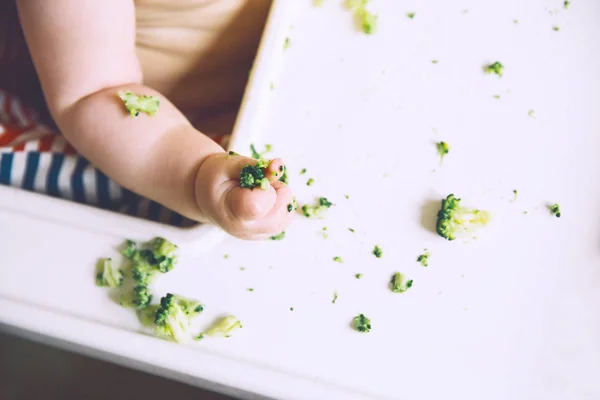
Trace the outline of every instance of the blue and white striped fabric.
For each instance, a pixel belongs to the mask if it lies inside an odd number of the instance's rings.
[[[177,213],[121,187],[80,156],[49,152],[29,151],[0,153],[0,184],[11,186],[102,208],[176,226],[188,226],[195,223]]]

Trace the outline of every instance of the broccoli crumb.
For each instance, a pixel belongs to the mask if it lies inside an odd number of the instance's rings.
[[[224,259],[228,259],[229,257],[229,255],[228,254],[224,254],[223,257]]]
[[[515,189],[511,192],[513,192],[513,198],[509,201],[512,202],[513,202],[517,200],[518,196],[518,190]]]
[[[504,65],[497,61],[493,63],[486,66],[485,67],[485,72],[489,74],[493,73],[501,77],[503,76]]]
[[[293,203],[289,203],[287,206],[287,211],[291,213],[294,209],[294,207]]]
[[[281,240],[285,238],[285,231],[282,231],[282,232],[276,235],[270,237],[270,240],[277,241]]]
[[[357,24],[360,28],[365,34],[372,34],[376,32],[377,22],[378,16],[370,12],[366,7],[369,1],[370,0],[347,0],[347,7],[354,12],[354,17]]]
[[[227,338],[231,336],[231,334],[234,330],[242,328],[242,324],[238,319],[233,316],[228,316],[221,319],[214,324],[212,328],[208,330],[207,334],[210,336],[222,336]]]
[[[285,50],[289,48],[290,46],[290,41],[289,37],[286,37],[284,42],[283,49]]]
[[[413,280],[407,280],[405,276],[399,272],[395,272],[390,281],[391,290],[395,293],[401,293],[405,292],[410,288],[411,288],[413,284]]]
[[[561,28],[557,26],[553,26],[553,31],[559,31],[560,29]]]
[[[131,117],[135,117],[139,116],[139,113],[142,112],[147,114],[151,116],[155,115],[159,108],[160,102],[159,98],[157,96],[137,95],[129,91],[125,92],[121,91],[117,93],[123,102]]]
[[[333,301],[332,299],[332,304],[335,304],[338,298],[338,296],[337,292],[334,292]]]
[[[305,169],[304,167],[299,173],[300,175],[304,175],[307,171],[306,167]]]
[[[440,157],[440,162],[441,164],[444,158],[449,152],[449,145],[445,142],[442,141],[437,143],[436,144],[437,151]]]
[[[377,245],[376,244],[372,252],[373,255],[378,258],[381,258],[383,253],[382,254],[382,249]]]
[[[561,216],[561,212],[560,205],[556,203],[553,204],[548,206],[548,208],[551,214],[552,214],[558,218],[562,217]]]
[[[431,64],[437,64],[438,62],[438,60],[437,59],[433,59],[431,62],[433,63]]]
[[[341,257],[337,256],[333,257],[333,260],[334,262],[343,263],[343,261]]]
[[[355,233],[355,229],[352,228],[348,228],[349,231],[353,233]]]
[[[307,186],[312,186],[314,184],[314,180],[313,178],[309,178],[306,183]]]
[[[247,291],[252,292],[254,292],[254,288],[248,288]]]
[[[564,2],[564,9],[568,9],[570,5],[570,1],[566,0]]]
[[[500,95],[497,95],[497,94],[493,96],[495,99],[500,99]]]
[[[204,339],[204,333],[201,333],[197,335],[194,339],[194,340],[199,341],[203,339]]]
[[[155,327],[154,332],[156,336],[172,339],[178,342],[182,342],[186,340],[191,320],[203,311],[203,307],[198,301],[190,299],[177,295],[167,293],[160,301],[160,305],[156,311],[154,318],[154,323]]]
[[[455,239],[457,235],[470,232],[480,226],[484,226],[489,220],[489,213],[486,211],[461,207],[460,204],[461,199],[457,198],[452,193],[442,200],[441,208],[437,214],[436,231],[442,237],[450,241]]]
[[[356,331],[361,332],[369,332],[371,329],[371,322],[369,318],[368,318],[363,314],[359,314],[358,316],[353,319],[353,326]]]
[[[428,267],[428,262],[430,254],[430,252],[425,249],[424,248],[424,253],[418,256],[417,261],[418,262],[423,266],[426,267]]]
[[[355,273],[355,278],[357,279],[361,279],[363,275],[362,273],[357,273],[356,275]]]
[[[290,311],[294,311],[294,308],[292,307],[290,307]]]
[[[318,201],[317,205],[313,205],[311,206],[306,204],[301,207],[301,211],[304,216],[308,218],[322,218],[326,215],[327,211],[333,204],[325,197],[321,197]]]
[[[272,145],[270,144],[266,144],[265,147],[264,151],[261,153],[258,152],[254,144],[250,144],[251,157],[257,160],[259,160],[263,158],[265,154],[266,154],[272,151]]]
[[[529,117],[534,118],[536,117],[534,116],[535,110],[531,109],[533,110],[529,110],[528,115]]]
[[[415,13],[414,12],[410,12],[406,14],[409,19],[414,19],[415,15]]]
[[[347,194],[346,194],[343,196],[347,199],[348,199],[351,197]]]

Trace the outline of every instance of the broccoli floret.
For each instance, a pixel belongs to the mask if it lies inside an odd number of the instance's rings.
[[[157,275],[158,271],[155,267],[145,262],[139,262],[134,265],[131,270],[133,278],[138,286],[147,286],[152,283]]]
[[[392,277],[390,282],[391,290],[395,293],[401,293],[405,292],[410,288],[411,288],[413,284],[413,280],[407,280],[406,277],[399,272],[396,272]]]
[[[133,289],[132,304],[138,309],[143,309],[150,305],[152,299],[152,295],[148,287],[144,286],[137,286]]]
[[[118,94],[123,101],[125,106],[129,113],[131,117],[137,117],[141,111],[151,116],[154,116],[158,110],[160,103],[158,96],[136,95],[129,91],[125,92],[121,91]]]
[[[285,238],[285,231],[282,231],[282,232],[276,235],[270,237],[270,240],[276,241],[281,240]]]
[[[304,175],[307,171],[306,167],[305,169],[304,167],[300,172],[299,174],[302,175]]]
[[[479,226],[485,225],[489,220],[489,212],[475,209],[470,209],[460,206],[461,199],[457,198],[451,193],[447,198],[442,200],[442,205],[440,210],[437,215],[437,219],[436,230],[439,235],[448,240],[454,240],[458,235],[470,232]]]
[[[185,298],[181,296],[169,293],[160,300],[160,306],[156,312],[154,321],[155,325],[155,334],[162,337],[171,338],[178,342],[182,342],[187,339],[190,323],[193,318],[203,311],[203,306],[197,301]]]
[[[307,186],[312,186],[314,184],[314,180],[313,178],[309,178],[306,183]]]
[[[381,247],[377,245],[376,244],[372,252],[373,255],[378,258],[381,258],[383,253]]]
[[[359,314],[358,316],[354,318],[353,323],[353,328],[359,332],[369,332],[371,329],[371,322],[369,318],[368,318],[363,314]]]
[[[355,275],[356,280],[357,279],[361,279],[363,275],[364,274],[359,273]]]
[[[561,216],[561,212],[560,205],[556,203],[552,204],[553,205],[548,206],[550,212],[558,218],[562,217]]]
[[[442,141],[437,143],[436,144],[437,151],[440,157],[440,164],[441,164],[446,154],[447,155],[449,152],[449,145],[445,142]]]
[[[414,19],[415,15],[415,13],[413,12],[409,12],[408,14],[407,12],[407,17],[411,19]]]
[[[422,266],[427,267],[428,265],[428,261],[430,254],[430,252],[425,249],[423,254],[419,255],[417,259],[417,263],[418,261]]]
[[[134,241],[127,239],[129,240],[126,240],[124,249],[121,252],[122,255],[128,259],[132,260],[137,252],[137,245]]]
[[[230,337],[232,332],[238,328],[242,328],[242,324],[238,319],[233,316],[228,316],[221,319],[214,324],[212,328],[207,331],[208,336],[219,336]]]
[[[123,272],[120,269],[113,265],[111,258],[106,258],[100,260],[98,264],[98,271],[96,275],[96,284],[103,287],[116,288],[121,286],[124,278]]]
[[[327,211],[333,204],[328,199],[324,197],[320,197],[317,204],[312,206],[306,204],[302,206],[301,210],[303,215],[308,218],[322,218],[326,215]]]
[[[242,168],[240,175],[241,188],[250,188],[259,187],[264,190],[268,189],[270,186],[269,180],[265,176],[265,169],[268,165],[270,161],[261,159],[254,165],[247,165]]]
[[[177,251],[178,247],[174,244],[167,240],[163,238],[158,237],[153,240],[153,256],[156,261],[156,265],[160,272],[165,273],[173,269],[174,265],[176,262],[176,256],[175,252]]]
[[[333,257],[333,260],[334,262],[343,263],[343,261],[341,257],[337,256]]]
[[[486,66],[485,69],[486,73],[490,74],[494,73],[500,77],[504,76],[503,75],[503,71],[504,67],[500,62],[497,61],[492,64]]]

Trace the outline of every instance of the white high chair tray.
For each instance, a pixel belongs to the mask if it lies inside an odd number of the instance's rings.
[[[323,195],[335,203],[324,220],[309,220],[299,216],[281,241],[242,242],[207,226],[182,230],[0,186],[0,328],[39,341],[242,398],[313,399],[459,399],[463,400],[598,399],[600,395],[600,105],[600,5],[594,0],[574,0],[566,11],[562,1],[465,0],[461,2],[374,0],[370,4],[379,15],[377,32],[370,36],[355,31],[351,14],[336,0],[314,8],[310,1],[275,0],[232,141],[232,150],[247,154],[249,143],[274,145],[272,154],[283,158],[289,168],[290,183],[301,205]],[[200,299],[207,307],[198,321],[198,332],[223,314],[234,314],[245,326],[228,339],[209,338],[183,346],[144,334],[134,313],[113,302],[107,291],[94,285],[94,266],[98,257],[119,257],[115,248],[126,238],[147,240],[159,234],[180,245],[180,263],[152,287],[158,298],[168,291]],[[474,237],[447,242],[433,232],[439,200],[452,192],[463,199],[463,205],[490,210],[493,220]],[[414,279],[414,286],[404,294],[391,293],[387,282],[396,270]],[[349,324],[360,312],[372,319],[372,332],[358,334]],[[481,67],[496,60],[505,65],[504,77],[484,74]],[[447,141],[452,149],[440,166],[434,142]],[[562,218],[551,216],[546,205],[557,201],[562,206]],[[432,252],[428,268],[415,261],[425,248]],[[380,260],[370,254],[377,243],[384,251]]]

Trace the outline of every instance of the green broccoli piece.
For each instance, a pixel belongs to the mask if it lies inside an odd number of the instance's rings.
[[[242,328],[242,324],[238,319],[233,316],[228,316],[221,319],[214,324],[212,328],[208,330],[207,334],[210,336],[219,336],[230,337],[232,332],[238,328]]]
[[[553,26],[553,30],[555,31],[559,31],[560,29],[561,28],[557,26]]]
[[[272,151],[272,145],[270,144],[266,144],[265,147],[264,151],[261,153],[258,152],[253,144],[250,145],[251,154],[252,158],[258,160],[262,159],[264,155]]]
[[[103,287],[116,288],[121,286],[123,282],[124,277],[123,273],[120,269],[113,265],[111,258],[106,258],[100,260],[98,264],[98,271],[96,275],[96,284]]]
[[[411,288],[413,284],[413,280],[407,280],[406,277],[399,272],[395,272],[390,281],[391,290],[395,293],[401,293],[405,292],[410,288]]]
[[[347,6],[350,10],[354,12],[354,16],[357,24],[364,33],[368,34],[372,34],[376,31],[377,23],[377,16],[366,9],[369,0],[347,0]]]
[[[335,304],[338,298],[338,296],[337,292],[334,292],[333,301],[332,299],[332,304]]]
[[[153,240],[153,257],[159,271],[165,273],[173,269],[174,265],[176,262],[176,252],[178,248],[176,245],[165,239],[160,237],[158,237]]]
[[[451,193],[447,198],[442,200],[442,205],[440,210],[437,215],[436,231],[439,235],[448,240],[454,240],[457,235],[468,233],[480,226],[484,226],[489,220],[489,212],[475,209],[470,209],[460,206],[461,199],[457,198]]]
[[[419,255],[417,259],[417,263],[418,261],[422,266],[427,267],[428,267],[428,259],[429,261],[430,252],[425,249],[423,254]]]
[[[446,154],[447,155],[449,152],[449,145],[445,142],[442,141],[437,143],[436,144],[437,151],[440,157],[440,164],[441,164]]]
[[[358,316],[353,319],[353,328],[359,332],[369,332],[371,329],[371,322],[369,318],[368,318],[363,314],[359,314]]]
[[[129,113],[131,117],[137,117],[141,111],[151,116],[154,116],[158,110],[160,103],[158,96],[136,95],[129,91],[125,92],[121,91],[118,94],[123,101],[125,106]]]
[[[334,205],[328,199],[324,197],[320,197],[316,205],[303,205],[301,209],[303,215],[308,218],[323,218],[326,214],[328,209]]]
[[[277,241],[281,240],[285,238],[285,231],[282,231],[282,232],[276,235],[270,237],[270,240]]]
[[[503,75],[504,66],[499,62],[497,61],[491,64],[490,64],[485,67],[485,72],[489,74],[490,74],[494,73],[500,77],[502,77]]]
[[[343,263],[343,261],[341,257],[337,256],[333,257],[333,260],[334,262]]]
[[[372,252],[373,255],[378,258],[381,258],[383,253],[381,248],[377,245],[376,244]]]
[[[306,183],[307,186],[312,186],[314,184],[314,180],[313,178],[309,178]]]
[[[324,1],[325,0],[313,0],[313,5],[316,7],[321,7],[323,5]]]
[[[143,309],[149,306],[152,299],[152,295],[148,287],[144,286],[136,286],[133,290],[132,303],[135,308],[139,309]]]
[[[355,275],[356,280],[357,279],[361,279],[363,275],[362,273],[359,273]]]
[[[286,37],[284,43],[284,47],[283,45],[284,50],[288,49],[290,46],[290,41],[289,37]]]
[[[125,246],[121,253],[123,256],[130,260],[132,260],[136,254],[138,250],[137,245],[134,241],[127,239],[125,243]]]
[[[203,306],[197,301],[169,293],[160,300],[160,306],[156,312],[154,321],[155,325],[155,334],[158,336],[172,339],[178,342],[182,342],[186,340],[188,335],[190,323],[192,319],[203,311]]]
[[[570,1],[566,0],[564,2],[564,9],[568,9],[570,5]]]
[[[562,217],[561,216],[561,212],[560,205],[556,203],[553,204],[548,206],[550,212],[558,218]]]
[[[409,12],[408,14],[407,12],[407,17],[411,19],[414,19],[415,15],[415,13],[413,12]]]
[[[250,188],[259,187],[264,190],[267,190],[270,186],[269,180],[265,176],[265,168],[268,164],[268,161],[259,160],[256,165],[247,165],[242,168],[240,175],[241,188]],[[265,161],[267,165],[263,165]]]
[[[299,174],[302,175],[304,175],[307,171],[306,167],[305,169],[304,167],[300,172]]]

